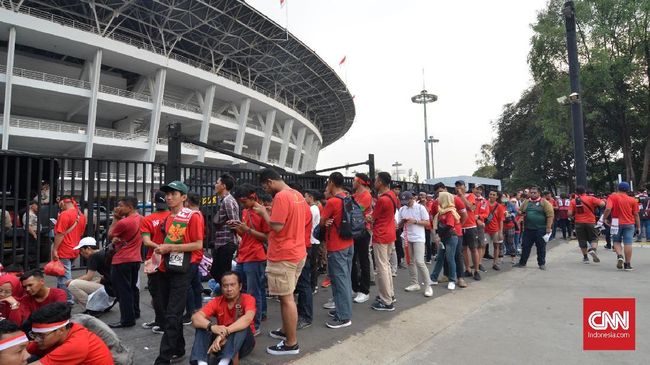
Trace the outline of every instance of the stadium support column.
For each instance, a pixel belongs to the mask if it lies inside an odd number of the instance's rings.
[[[300,170],[303,171],[308,171],[308,165],[310,153],[313,147],[315,137],[314,134],[309,134],[309,135],[306,140],[306,142],[304,146],[304,154],[302,157],[302,162]],[[302,150],[301,153],[302,155]]]
[[[246,133],[246,129],[251,100],[250,98],[245,98],[241,103],[238,118],[238,130],[236,136],[234,150],[235,154],[242,154],[244,139]],[[238,161],[234,160],[233,163],[238,163]]]
[[[7,150],[8,148],[11,113],[12,93],[12,80],[15,50],[16,30],[14,26],[9,29],[9,38],[7,48],[6,73],[5,84],[4,107],[2,134],[2,149]]]
[[[155,82],[153,96],[153,107],[150,120],[149,137],[149,145],[146,160],[151,162],[155,161],[156,149],[159,128],[160,126],[160,121],[161,111],[164,93],[166,74],[166,68],[162,68],[157,70],[155,78]]]
[[[209,133],[209,129],[212,116],[212,111],[216,86],[217,85],[212,85],[207,88],[204,96],[202,105],[203,111],[203,118],[201,127],[200,131],[199,140],[204,143],[207,143]],[[205,156],[205,147],[199,147],[197,161],[200,162],[204,162]]]
[[[306,127],[302,126],[298,131],[296,145],[296,150],[295,148],[292,164],[292,170],[296,173],[298,169],[303,147],[306,134]]]
[[[272,135],[273,135],[273,129],[275,121],[276,110],[269,110],[266,115],[266,118],[264,128],[264,138],[262,144],[260,159],[261,162],[265,163],[268,161],[268,157]]]
[[[289,145],[291,141],[292,132],[294,120],[290,119],[285,121],[284,126],[282,138],[282,142],[279,159],[279,165],[281,168],[285,168]]]
[[[90,70],[91,74],[90,80],[91,82],[91,97],[89,103],[87,125],[86,134],[87,132],[87,139],[85,151],[85,158],[91,158],[93,154],[93,143],[96,123],[97,107],[98,93],[100,82],[102,55],[102,50],[98,49],[95,53]]]
[[[309,164],[308,168],[305,170],[315,170],[317,164],[317,160],[320,149],[318,141],[316,141],[313,145],[313,149],[308,153],[310,153]]]

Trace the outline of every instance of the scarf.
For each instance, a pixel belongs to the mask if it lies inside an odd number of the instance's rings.
[[[460,216],[457,211],[454,204],[454,196],[447,192],[440,192],[438,195],[439,209],[438,213],[436,217],[437,218],[447,213],[451,212],[454,217],[456,221],[460,221]]]
[[[196,212],[188,208],[182,208],[175,216],[171,225],[164,240],[164,243],[171,244],[180,244],[184,243],[186,229],[192,216]]]

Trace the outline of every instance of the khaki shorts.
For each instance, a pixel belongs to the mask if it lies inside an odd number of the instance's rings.
[[[269,294],[274,295],[283,296],[293,294],[299,277],[305,264],[305,257],[302,260],[296,263],[288,261],[281,261],[275,262],[269,261],[267,262],[266,271],[268,284]]]

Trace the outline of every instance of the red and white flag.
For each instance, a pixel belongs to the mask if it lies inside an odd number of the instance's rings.
[[[339,65],[339,66],[343,65],[346,61],[346,57],[348,56],[345,56],[340,60]]]

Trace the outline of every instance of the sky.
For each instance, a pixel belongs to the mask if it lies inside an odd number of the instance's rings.
[[[394,162],[401,163],[401,177],[411,169],[422,178],[426,176],[423,110],[422,105],[412,103],[411,98],[423,89],[423,80],[427,91],[438,96],[438,101],[427,105],[428,134],[439,140],[434,149],[435,177],[470,175],[477,169],[476,160],[482,144],[491,142],[495,134],[490,123],[499,117],[504,104],[517,101],[524,90],[533,84],[527,61],[533,24],[539,11],[545,8],[547,0],[448,1],[432,0],[286,0],[282,9],[279,0],[247,0],[248,3],[282,26],[288,25],[289,31],[313,50],[338,73],[354,96],[356,115],[354,123],[347,134],[320,152],[317,169],[364,161],[374,152],[377,168],[395,174]],[[365,166],[347,170],[347,176],[355,170],[368,171]],[[338,66],[344,56],[347,62]]]

